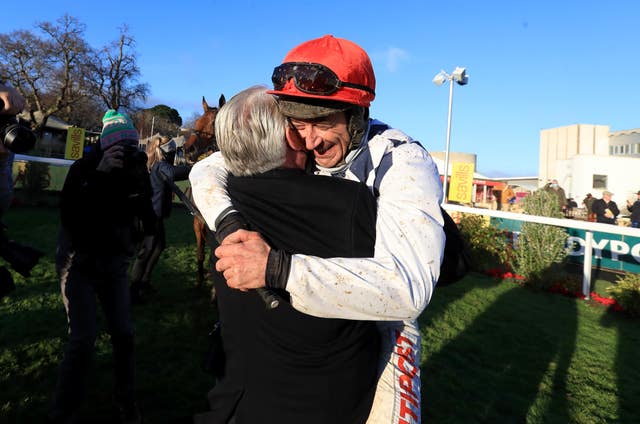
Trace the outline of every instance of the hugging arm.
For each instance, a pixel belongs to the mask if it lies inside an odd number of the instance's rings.
[[[291,295],[291,304],[299,311],[319,317],[368,320],[400,320],[416,318],[428,303],[437,280],[444,247],[443,223],[439,205],[442,195],[437,169],[429,154],[416,143],[408,143],[394,150],[392,164],[380,178],[375,253],[373,258],[323,258],[297,254],[292,256],[289,270],[286,289]],[[217,159],[206,159],[195,166],[190,176],[196,202],[210,227],[220,224],[219,214],[228,215],[233,209],[225,188],[226,171],[221,171],[224,162],[221,156]],[[245,288],[264,286],[263,280]],[[244,268],[251,267],[251,261],[246,261]],[[266,275],[265,268],[256,274]]]
[[[393,155],[393,166],[389,167],[382,179],[379,190],[375,253],[374,258],[339,258],[323,259],[311,256],[293,255],[287,289],[291,296],[292,305],[299,311],[320,317],[368,320],[403,320],[416,318],[427,305],[438,277],[444,246],[443,220],[440,210],[441,189],[437,169],[428,153],[417,144],[411,143],[395,149]]]

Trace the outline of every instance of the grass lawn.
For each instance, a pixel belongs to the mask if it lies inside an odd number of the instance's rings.
[[[620,314],[607,312],[601,305],[528,289],[472,273],[458,284],[437,289],[429,306],[420,318],[420,327],[424,336],[422,358],[423,423],[640,423],[640,327],[638,322]],[[206,409],[206,392],[214,382],[201,368],[209,328],[215,320],[215,311],[208,300],[208,289],[195,289],[195,245],[190,216],[183,208],[176,208],[167,225],[168,247],[154,273],[154,281],[159,291],[151,303],[135,307],[138,392],[146,423],[189,423],[193,414]],[[5,218],[12,238],[39,248],[47,253],[27,281],[14,273],[18,289],[0,302],[0,423],[41,423],[55,383],[57,368],[66,338],[66,321],[53,262],[58,224],[57,209],[16,207]],[[95,364],[89,376],[89,395],[81,415],[87,423],[114,423],[114,412],[111,405],[111,352],[108,336],[103,332],[98,338]]]

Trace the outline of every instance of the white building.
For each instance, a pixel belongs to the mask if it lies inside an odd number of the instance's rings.
[[[563,127],[540,130],[539,186],[542,186],[552,179],[557,179],[561,187],[565,190],[567,197],[573,197],[579,205],[587,193],[591,193],[595,198],[600,198],[604,189],[614,193],[613,199],[618,205],[622,213],[626,205],[626,199],[635,200],[640,189],[640,129],[611,132],[607,125],[576,124]]]

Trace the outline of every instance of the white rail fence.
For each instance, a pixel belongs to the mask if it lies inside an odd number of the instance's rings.
[[[443,208],[449,212],[453,211],[458,212],[492,217],[506,219],[550,225],[558,227],[570,228],[584,230],[586,233],[584,251],[583,273],[582,288],[585,299],[589,299],[590,294],[592,262],[594,244],[593,241],[593,232],[599,232],[624,236],[640,237],[640,228],[636,228],[568,219],[537,216],[518,213],[476,208],[463,206],[452,204],[442,204]]]

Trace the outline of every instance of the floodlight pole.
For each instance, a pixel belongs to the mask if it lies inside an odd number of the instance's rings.
[[[433,83],[439,86],[443,84],[446,80],[450,82],[449,93],[448,116],[446,142],[443,185],[443,204],[446,204],[448,200],[448,172],[449,168],[450,146],[451,125],[452,117],[453,87],[454,81],[460,85],[466,85],[468,82],[468,76],[465,68],[456,67],[450,75],[444,71],[442,71],[433,78]]]
[[[445,162],[444,167],[443,194],[443,203],[447,203],[448,196],[447,192],[448,184],[448,170],[449,166],[450,146],[451,123],[452,117],[453,88],[453,78],[449,78],[449,92],[448,115],[448,120],[446,138]]]

